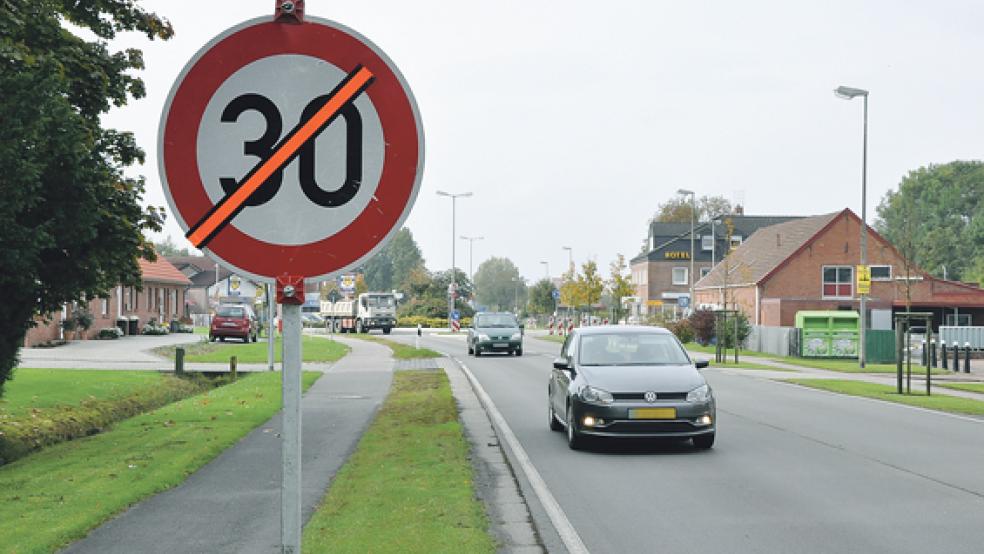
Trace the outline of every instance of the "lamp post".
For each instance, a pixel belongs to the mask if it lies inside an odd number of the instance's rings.
[[[860,96],[863,100],[863,140],[861,185],[862,183],[862,205],[860,239],[860,266],[867,266],[867,239],[866,206],[867,141],[868,117],[868,101],[869,91],[851,87],[841,86],[834,90],[835,95],[841,98],[850,100]],[[860,300],[860,335],[859,362],[860,368],[864,368],[866,364],[866,294],[859,294]]]
[[[687,190],[680,188],[677,192],[682,195],[690,195],[691,199],[691,219],[690,242],[690,257],[689,284],[689,310],[693,310],[694,298],[694,232],[696,213],[696,204],[694,191]]]
[[[545,279],[549,280],[550,276],[549,269],[549,262],[547,261],[540,261],[539,263],[544,265],[545,269]]]
[[[450,193],[438,190],[436,194],[452,198],[452,254],[451,277],[451,288],[448,295],[448,324],[450,329],[452,314],[455,304],[456,284],[455,257],[456,235],[456,200],[460,197],[469,197],[473,195],[473,192],[454,193]]]
[[[569,270],[571,275],[571,279],[574,280],[575,268],[573,260],[573,254],[572,247],[566,246],[562,246],[562,249],[568,251],[569,257]],[[568,306],[569,315],[574,316],[573,310],[573,306]]]
[[[469,277],[472,281],[472,286],[474,286],[473,261],[473,245],[474,241],[478,240],[482,240],[485,238],[482,236],[472,237],[464,236],[460,236],[460,239],[469,241]]]

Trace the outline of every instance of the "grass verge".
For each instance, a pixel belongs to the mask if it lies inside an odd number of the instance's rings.
[[[767,359],[804,368],[821,369],[846,373],[884,373],[893,374],[897,372],[895,364],[878,364],[868,363],[864,369],[859,368],[857,360],[847,359],[829,359],[805,358],[790,356],[781,356],[772,354],[741,350],[739,354],[739,359],[744,356]],[[715,346],[711,345],[706,346],[691,342],[684,345],[687,350],[695,352],[715,354]],[[934,369],[932,374],[946,374],[944,370]],[[733,348],[729,353],[733,358]],[[913,364],[914,372],[917,364]]]
[[[53,444],[99,433],[104,428],[116,422],[198,393],[218,383],[202,379],[182,379],[156,372],[47,369],[20,368],[16,372],[16,378],[7,385],[5,396],[0,401],[0,465],[11,462],[32,452]]]
[[[8,552],[51,552],[84,536],[89,531],[140,500],[175,486],[273,415],[280,407],[280,373],[257,373],[231,384],[128,419],[102,434],[53,446],[0,468],[0,544]],[[307,388],[322,374],[305,371],[302,385]]]
[[[951,389],[984,394],[984,383],[942,383],[938,382],[933,384],[936,386]]]
[[[914,388],[911,395],[899,395],[894,386],[880,384],[846,380],[808,379],[789,379],[783,381],[813,388],[857,396],[882,400],[958,414],[975,415],[984,415],[984,402],[976,400],[939,394],[926,396],[924,390],[916,391]]]
[[[443,356],[442,354],[433,350],[426,348],[418,348],[395,341],[368,334],[356,334],[354,338],[365,340],[385,345],[391,349],[393,358],[405,360],[408,359],[421,359],[438,358]]]
[[[336,476],[327,494],[304,530],[303,549],[305,553],[332,552],[388,552],[411,553],[457,552],[494,552],[495,546],[487,531],[488,521],[474,492],[467,444],[458,421],[457,411],[446,376],[440,370],[396,372],[390,394],[349,460]]]
[[[540,340],[562,344],[563,344],[566,339],[566,336],[554,335],[528,335],[534,338]]]
[[[203,341],[202,342],[184,345],[186,351],[185,358],[186,362],[197,362],[228,363],[230,356],[237,356],[239,363],[267,363],[267,342],[250,343],[232,342],[227,343],[217,342],[211,343]],[[333,362],[338,360],[348,353],[349,348],[339,342],[303,335],[302,342],[303,362]],[[170,358],[174,357],[175,346],[168,346],[155,349],[156,353]],[[282,339],[277,337],[274,347],[275,361],[280,362],[282,351]]]

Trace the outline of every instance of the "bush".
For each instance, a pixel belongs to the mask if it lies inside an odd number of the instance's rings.
[[[684,344],[692,342],[694,339],[694,331],[688,319],[682,319],[674,323],[670,324],[669,328],[674,335]]]
[[[83,308],[75,312],[74,317],[77,327],[83,331],[87,331],[92,325],[94,321],[94,315],[88,310]]]
[[[102,339],[107,340],[116,339],[123,336],[122,330],[117,327],[107,327],[99,330],[96,336],[97,339]]]
[[[724,348],[735,348],[734,342],[735,316],[726,317],[722,331]],[[743,313],[739,313],[737,317],[738,331],[738,339],[740,344],[744,345],[746,340],[750,333],[751,329],[747,318]]]
[[[705,346],[710,344],[715,335],[715,317],[714,313],[708,310],[697,310],[689,317],[689,325],[692,331],[694,337],[698,343]]]
[[[160,325],[155,320],[151,320],[144,326],[141,332],[144,335],[165,335],[169,334],[168,328]]]

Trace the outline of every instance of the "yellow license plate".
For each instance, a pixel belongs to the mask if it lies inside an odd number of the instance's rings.
[[[676,419],[676,412],[675,408],[669,407],[663,408],[647,408],[629,409],[629,419]]]

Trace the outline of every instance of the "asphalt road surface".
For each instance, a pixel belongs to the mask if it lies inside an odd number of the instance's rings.
[[[590,552],[817,552],[832,553],[914,552],[981,553],[984,543],[984,420],[952,416],[818,391],[741,374],[741,370],[705,369],[718,401],[718,439],[712,451],[696,452],[688,442],[597,441],[586,451],[569,451],[562,434],[547,430],[546,389],[551,363],[560,345],[527,337],[524,357],[487,355],[477,359],[467,355],[463,338],[425,335],[420,344],[456,356],[470,368],[506,420]],[[520,479],[548,550],[562,553],[564,547],[526,482]],[[394,338],[412,340],[399,332]]]

